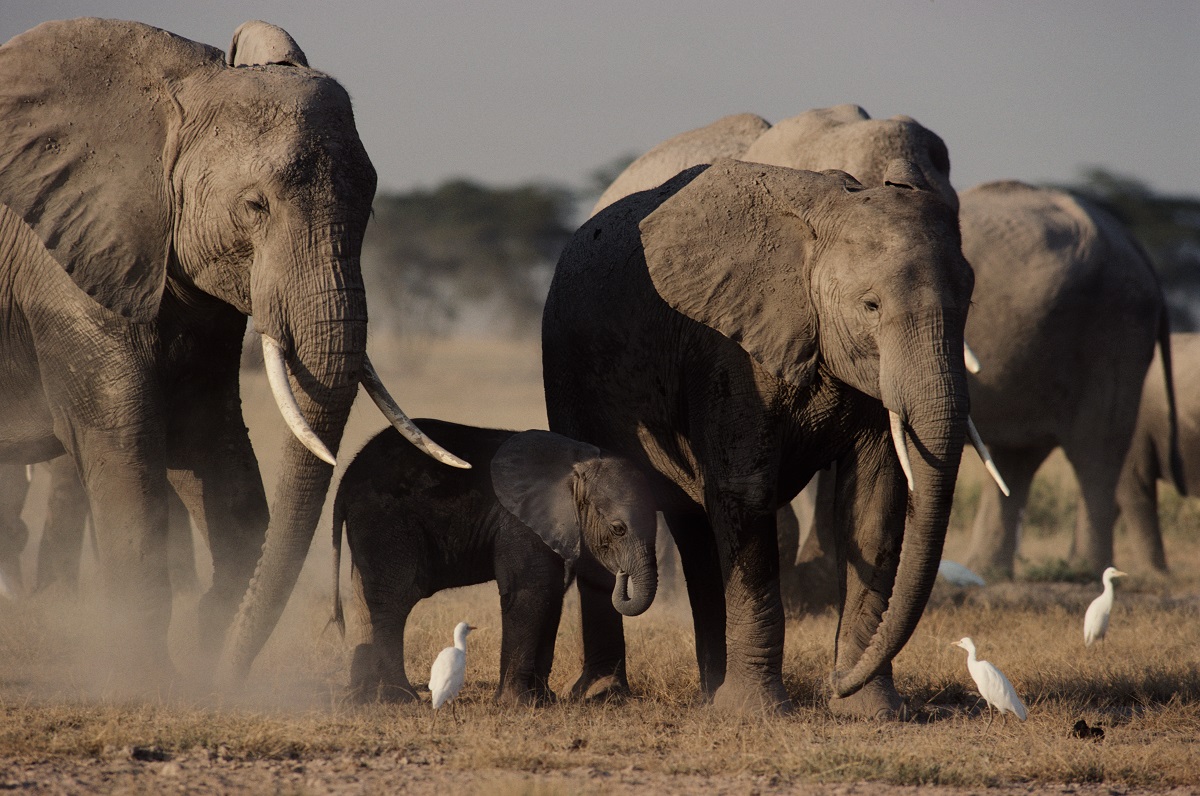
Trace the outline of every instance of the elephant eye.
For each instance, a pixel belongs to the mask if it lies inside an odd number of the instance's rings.
[[[246,198],[245,203],[247,208],[253,215],[263,215],[267,213],[268,209],[266,201],[264,198]]]
[[[625,535],[627,531],[627,527],[624,522],[618,520],[611,523],[612,534],[617,537],[620,537]]]
[[[867,298],[863,300],[863,305],[867,312],[874,313],[879,312],[879,302],[872,298]]]

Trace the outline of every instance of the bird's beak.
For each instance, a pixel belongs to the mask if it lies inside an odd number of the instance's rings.
[[[1112,576],[1113,577],[1123,577],[1128,575],[1129,574],[1119,570],[1115,572],[1114,572]]]

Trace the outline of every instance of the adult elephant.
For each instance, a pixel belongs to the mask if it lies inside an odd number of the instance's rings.
[[[1117,498],[1120,515],[1134,543],[1134,551],[1144,566],[1165,573],[1168,567],[1158,515],[1157,483],[1161,480],[1172,483],[1182,496],[1200,495],[1200,391],[1200,333],[1177,333],[1171,335],[1170,349],[1174,375],[1176,403],[1166,388],[1168,383],[1161,358],[1154,359],[1146,374],[1134,433],[1118,485]],[[1172,464],[1172,450],[1178,449],[1178,468]],[[1171,409],[1177,409],[1182,422],[1175,424]],[[1173,432],[1177,434],[1173,448]]]
[[[1012,576],[1021,518],[1035,472],[1053,449],[1061,446],[1080,483],[1080,502],[1070,561],[1097,574],[1113,563],[1113,528],[1117,513],[1115,493],[1135,425],[1146,372],[1158,343],[1166,366],[1161,373],[1166,396],[1171,396],[1171,350],[1164,297],[1153,268],[1137,242],[1115,218],[1092,204],[1063,192],[1005,180],[981,185],[961,194],[960,220],[964,253],[976,272],[976,294],[965,335],[984,367],[970,378],[973,415],[1012,491],[1007,499],[989,484],[984,484],[965,563],[984,576]],[[1174,408],[1165,414],[1173,428]]]
[[[728,160],[687,170],[656,189],[630,195],[582,225],[558,261],[543,319],[543,368],[550,429],[619,452],[655,475],[660,505],[680,549],[694,617],[702,689],[723,706],[757,709],[787,706],[781,671],[783,636],[775,514],[821,467],[838,462],[840,552],[846,568],[845,598],[835,661],[834,708],[873,715],[900,707],[891,679],[891,660],[914,631],[935,578],[968,420],[962,334],[974,278],[961,253],[955,211],[931,190],[914,166],[897,160],[880,187],[867,189],[843,172],[822,174]],[[603,589],[580,591],[584,620],[585,670],[574,690],[621,672],[612,668],[624,659],[620,628]],[[589,648],[615,650],[607,671],[587,657]]]
[[[6,372],[0,382],[0,458],[31,463],[67,452],[78,466],[90,499],[109,599],[125,621],[115,624],[111,645],[131,679],[171,670],[165,642],[171,610],[165,540],[168,481],[211,543],[214,583],[201,602],[201,648],[214,654],[236,611],[221,670],[224,679],[241,679],[271,632],[301,569],[325,497],[340,436],[360,381],[384,404],[391,404],[365,356],[367,314],[358,257],[377,177],[355,130],[349,96],[335,80],[313,69],[281,65],[231,68],[221,51],[140,23],[89,18],[45,23],[0,46],[0,230],[0,323],[6,330],[0,349]],[[237,366],[248,315],[263,336],[267,368],[282,412],[296,435],[284,444],[274,507],[269,519],[264,489],[240,410]],[[402,415],[396,419],[419,444],[428,444]]]

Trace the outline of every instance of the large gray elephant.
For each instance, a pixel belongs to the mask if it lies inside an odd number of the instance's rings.
[[[500,677],[496,700],[540,703],[554,700],[549,681],[565,588],[575,571],[580,582],[589,582],[600,568],[617,576],[610,604],[624,616],[638,616],[652,604],[658,586],[655,554],[656,512],[644,477],[629,461],[548,431],[503,431],[422,419],[419,425],[477,467],[467,472],[444,467],[417,452],[389,428],[372,439],[355,458],[341,479],[333,505],[334,621],[343,626],[339,587],[341,535],[343,523],[369,615],[368,640],[355,649],[350,686],[356,697],[408,701],[416,698],[404,666],[404,630],[410,610],[422,599],[442,590],[495,580],[499,589],[502,620]]]
[[[821,174],[730,160],[685,171],[658,188],[631,195],[600,212],[580,228],[560,258],[542,320],[544,380],[550,429],[627,456],[656,477],[657,498],[680,550],[693,612],[702,689],[721,705],[767,709],[788,704],[782,680],[783,627],[775,514],[820,468],[837,461],[839,555],[845,572],[845,597],[835,660],[833,708],[868,715],[901,707],[891,679],[891,662],[919,622],[937,571],[968,419],[962,335],[974,277],[960,250],[956,213],[908,163],[896,161],[879,187],[867,189],[843,172]],[[620,623],[603,592],[580,589],[585,647],[621,639]],[[614,673],[584,669],[583,684]]]
[[[1174,333],[1170,339],[1170,358],[1173,369],[1174,395],[1167,391],[1168,382],[1161,356],[1152,361],[1145,378],[1135,427],[1128,454],[1118,483],[1117,500],[1121,518],[1134,543],[1134,549],[1141,565],[1165,573],[1168,568],[1159,519],[1157,485],[1159,480],[1171,483],[1183,496],[1200,496],[1200,338],[1200,333]],[[1178,450],[1177,459],[1172,459],[1172,450]],[[1177,410],[1179,423],[1172,415]]]
[[[973,416],[1010,488],[1010,498],[984,483],[965,564],[985,576],[1012,576],[1020,523],[1035,472],[1053,449],[1061,446],[1080,483],[1080,503],[1070,556],[1073,563],[1098,574],[1113,563],[1113,528],[1117,513],[1115,492],[1135,426],[1143,382],[1157,342],[1165,359],[1164,388],[1171,397],[1170,344],[1164,298],[1154,270],[1135,239],[1115,218],[1092,204],[1060,191],[1006,181],[982,184],[961,194],[960,220],[964,253],[976,272],[976,296],[967,324],[966,337],[984,367],[970,379]]]
[[[111,646],[130,680],[171,672],[166,643],[171,608],[165,540],[168,481],[209,541],[214,562],[213,586],[201,601],[201,648],[214,654],[237,611],[219,674],[224,681],[242,679],[281,614],[304,561],[326,493],[344,424],[360,382],[384,405],[393,406],[365,356],[367,311],[358,257],[376,183],[375,172],[356,132],[349,98],[337,81],[315,70],[289,66],[229,67],[221,51],[139,23],[89,18],[45,23],[0,46],[0,274],[1,363],[0,459],[33,463],[67,452],[76,462],[90,497],[108,597],[123,621],[114,624]],[[267,368],[281,411],[296,435],[284,444],[270,525],[264,489],[240,410],[238,366],[247,315],[263,337]],[[419,443],[447,460],[400,414],[394,418]]]

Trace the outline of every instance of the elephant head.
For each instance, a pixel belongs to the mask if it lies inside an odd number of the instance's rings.
[[[919,621],[936,577],[968,419],[968,396],[961,341],[975,277],[962,254],[956,213],[937,193],[910,185],[912,164],[894,163],[881,187],[865,188],[844,172],[816,173],[721,159],[709,167],[695,169],[662,188],[676,191],[640,222],[641,240],[649,275],[658,294],[675,310],[735,341],[771,375],[793,387],[799,396],[811,395],[825,380],[837,381],[879,401],[887,413],[855,419],[848,444],[859,445],[870,439],[871,449],[887,454],[888,415],[898,420],[897,455],[911,470],[903,540],[887,611],[862,636],[873,639],[857,663],[835,686],[841,696],[855,692],[901,649]],[[888,467],[899,476],[895,458]]]
[[[532,530],[571,567],[581,556],[581,544],[617,578],[611,602],[622,615],[635,616],[644,612],[653,601],[657,588],[655,541],[657,528],[655,508],[641,474],[626,460],[602,453],[598,448],[551,432],[536,430],[518,433],[502,445],[491,462],[492,484],[501,505]]]
[[[139,23],[94,18],[45,23],[0,47],[0,70],[7,84],[0,105],[0,199],[28,222],[79,288],[99,304],[134,323],[155,322],[166,304],[199,325],[214,298],[251,317],[263,338],[277,402],[297,437],[286,442],[264,551],[228,641],[228,674],[243,676],[280,616],[305,558],[333,470],[329,465],[361,381],[380,404],[391,404],[365,356],[367,309],[358,261],[377,176],[355,129],[349,96],[333,78],[304,66],[272,65],[249,69],[228,67],[221,51]]]
[[[809,171],[836,169],[849,173],[866,186],[881,186],[889,163],[904,159],[951,207],[958,208],[958,198],[949,180],[950,164],[947,147],[939,136],[910,117],[903,115],[877,121],[858,105],[846,104],[832,107],[810,110],[772,125],[755,114],[732,115],[664,141],[631,163],[603,194],[592,210],[593,214],[628,194],[655,187],[685,169],[724,157]]]

